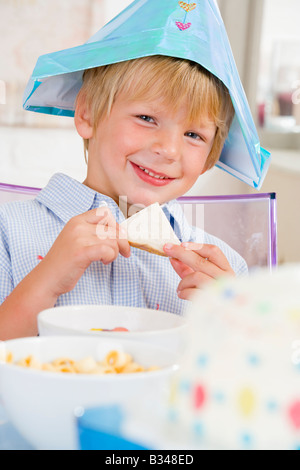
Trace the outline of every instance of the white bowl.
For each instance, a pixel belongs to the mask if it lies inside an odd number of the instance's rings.
[[[122,350],[130,354],[136,362],[146,367],[157,365],[159,370],[126,374],[112,374],[98,375],[59,373],[23,368],[17,365],[0,362],[0,394],[5,408],[13,424],[28,442],[38,449],[77,449],[76,419],[74,413],[77,407],[86,408],[108,404],[124,405],[135,400],[141,404],[149,397],[157,399],[157,403],[163,403],[168,392],[171,378],[178,367],[176,354],[153,345],[115,338],[109,339],[85,336],[75,337],[54,336],[50,337],[21,338],[0,343],[0,350],[11,351],[15,361],[33,354],[41,362],[48,362],[60,357],[69,357],[77,361],[91,355],[97,360],[102,360],[107,352],[115,349]]]
[[[187,321],[184,317],[163,311],[149,309],[120,306],[102,305],[79,305],[77,306],[56,307],[41,312],[38,316],[38,328],[40,336],[59,335],[94,335],[107,338],[121,338],[140,341],[148,343],[156,344],[180,353],[184,350],[186,343],[186,327]],[[128,332],[112,331],[108,332],[100,331],[91,331],[91,329],[112,329],[116,327],[123,327],[128,329]]]

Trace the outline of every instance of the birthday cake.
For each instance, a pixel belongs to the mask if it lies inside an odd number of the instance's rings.
[[[207,286],[194,297],[189,312],[189,346],[183,359],[180,372],[173,385],[168,416],[173,429],[179,431],[190,448],[277,450],[300,449],[300,265],[286,265],[273,272],[260,270],[245,278],[231,278],[221,279]]]

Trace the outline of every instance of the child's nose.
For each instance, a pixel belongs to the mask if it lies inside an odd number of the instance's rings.
[[[165,131],[161,131],[157,133],[157,134],[152,146],[152,151],[157,154],[168,160],[178,160],[180,157],[180,137],[178,133]]]

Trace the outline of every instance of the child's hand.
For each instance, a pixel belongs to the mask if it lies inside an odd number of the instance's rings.
[[[213,245],[192,243],[183,243],[180,245],[164,245],[164,251],[171,257],[170,261],[173,267],[182,280],[179,284],[177,291],[180,298],[189,301],[194,294],[196,289],[199,289],[205,283],[224,275],[235,275],[227,259],[223,253],[218,247]]]
[[[108,207],[101,207],[89,211],[73,218],[67,223],[57,238],[49,252],[41,262],[44,266],[44,271],[46,270],[48,278],[49,286],[54,293],[58,296],[73,289],[80,278],[91,263],[95,261],[100,261],[104,264],[108,264],[114,261],[118,257],[119,253],[125,257],[130,257],[130,247],[125,235],[119,227]]]

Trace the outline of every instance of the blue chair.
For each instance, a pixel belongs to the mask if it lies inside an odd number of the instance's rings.
[[[223,240],[239,253],[246,261],[249,269],[256,267],[269,267],[271,271],[277,264],[277,202],[275,193],[253,193],[255,194],[215,196],[184,196],[177,199],[182,205],[184,213],[190,223]],[[0,204],[9,201],[15,201],[33,198],[41,189],[30,187],[20,186],[0,183]]]

